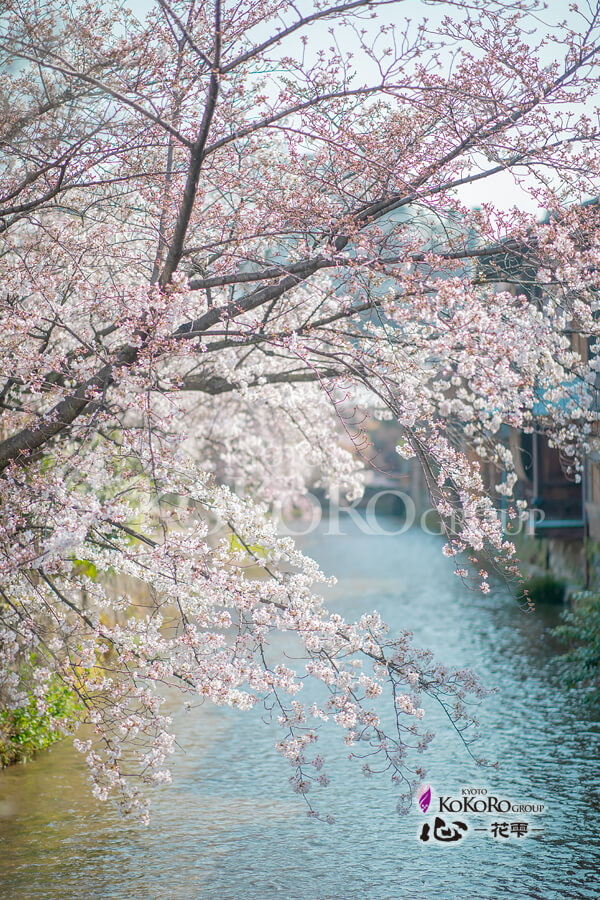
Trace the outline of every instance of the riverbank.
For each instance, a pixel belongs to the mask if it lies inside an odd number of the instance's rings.
[[[600,745],[600,723],[562,683],[554,661],[559,648],[551,633],[560,616],[557,608],[526,612],[504,589],[486,597],[466,589],[441,553],[442,540],[415,530],[395,537],[363,535],[350,520],[343,536],[329,535],[325,520],[316,533],[303,539],[303,549],[340,578],[326,596],[329,607],[349,618],[377,608],[394,631],[413,630],[415,645],[433,647],[436,657],[450,664],[472,667],[486,684],[497,689],[477,711],[482,725],[478,752],[499,764],[497,768],[479,767],[469,757],[439,708],[428,703],[425,717],[437,736],[421,760],[434,794],[460,795],[462,788],[477,787],[519,803],[543,803],[542,832],[504,841],[473,829],[485,823],[470,817],[468,838],[458,846],[424,845],[416,837],[425,818],[416,805],[407,817],[397,816],[395,790],[384,778],[363,778],[359,761],[350,761],[337,735],[327,731],[320,742],[332,784],[317,798],[319,807],[337,819],[331,827],[308,819],[302,802],[287,784],[289,768],[274,752],[275,729],[261,721],[260,714],[205,706],[187,711],[173,709],[180,748],[174,760],[174,781],[157,792],[148,829],[123,823],[115,812],[91,798],[82,759],[65,741],[38,757],[33,765],[12,767],[0,774],[0,795],[4,816],[0,822],[0,877],[7,897],[23,900],[123,900],[240,900],[431,900],[460,900],[473,894],[490,900],[574,898],[596,899],[600,844],[600,779],[597,762]]]

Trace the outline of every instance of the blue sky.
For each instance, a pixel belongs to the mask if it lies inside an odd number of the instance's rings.
[[[460,199],[469,206],[475,206],[489,201],[503,210],[515,205],[528,212],[535,212],[538,208],[537,204],[511,173],[503,173],[460,189]],[[375,19],[365,18],[365,27],[375,34],[379,24],[394,22],[398,28],[404,30],[404,24],[407,17],[416,23],[426,16],[432,26],[444,15],[452,13],[452,7],[442,2],[424,2],[420,0],[405,0],[397,5],[383,7]],[[537,15],[539,29],[545,31],[566,18],[574,28],[579,28],[578,19],[569,9],[565,0],[549,0]],[[321,22],[311,27],[307,33],[309,38],[309,50],[327,49],[332,42],[325,23]],[[125,0],[140,17],[155,4],[151,0]],[[290,52],[297,51],[300,46],[298,36],[287,38],[283,46]],[[312,1],[298,0],[294,7],[303,12],[313,9]],[[366,80],[369,76],[368,66],[363,63],[358,73]],[[351,47],[352,37],[344,33],[343,40],[344,47]],[[579,5],[582,10],[589,10],[589,3],[585,0]],[[536,34],[532,33],[529,39],[532,44],[536,41]],[[554,51],[550,49],[548,58],[550,62]],[[536,24],[536,20],[531,20],[532,29]]]

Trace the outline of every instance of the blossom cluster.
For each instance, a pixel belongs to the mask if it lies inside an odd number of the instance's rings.
[[[166,782],[174,740],[163,698],[177,689],[187,704],[206,701],[247,711],[263,703],[283,731],[276,747],[292,766],[291,785],[316,816],[310,792],[328,785],[325,761],[316,748],[322,727],[337,728],[350,755],[362,758],[364,775],[386,772],[398,788],[401,809],[422,769],[413,760],[432,740],[421,724],[430,697],[441,703],[461,735],[482,692],[471,672],[447,669],[404,635],[390,635],[375,612],[352,622],[327,611],[319,591],[327,576],[276,528],[276,505],[299,503],[310,486],[359,498],[367,466],[378,465],[369,435],[372,421],[394,421],[400,456],[418,461],[442,522],[460,511],[461,532],[449,529],[444,552],[455,560],[457,574],[488,592],[492,573],[516,574],[514,547],[505,538],[499,505],[518,518],[524,503],[514,497],[519,464],[506,440],[507,431],[544,432],[576,479],[586,453],[597,447],[600,248],[596,194],[600,168],[597,129],[588,113],[598,91],[598,22],[579,11],[580,29],[558,25],[542,35],[534,4],[453,0],[435,22],[392,22],[403,6],[390,0],[292,3],[160,0],[141,21],[126,5],[83,0],[7,0],[0,25],[1,99],[0,153],[0,699],[8,708],[20,705],[27,689],[16,673],[33,651],[39,664],[31,688],[41,711],[50,679],[58,677],[79,700],[87,730],[78,741],[100,799],[119,795],[124,812],[147,816],[147,785]],[[548,216],[464,205],[460,188],[511,172]],[[329,50],[308,41],[312,26],[334,29]],[[277,640],[291,640],[297,665],[277,653]]]

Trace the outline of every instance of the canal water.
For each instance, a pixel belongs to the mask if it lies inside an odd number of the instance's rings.
[[[344,536],[327,535],[327,522],[301,543],[339,583],[329,591],[329,605],[349,618],[377,608],[391,627],[412,629],[416,646],[430,646],[443,662],[474,668],[485,683],[498,689],[479,710],[483,738],[478,751],[499,762],[498,769],[476,767],[436,708],[426,709],[438,735],[423,757],[433,798],[426,815],[417,806],[405,817],[397,816],[395,792],[388,781],[363,778],[358,763],[347,760],[335,733],[324,736],[325,751],[338,749],[337,763],[327,766],[332,782],[319,799],[319,809],[336,817],[333,826],[307,819],[303,802],[288,787],[289,766],[272,750],[276,732],[261,723],[258,714],[211,708],[174,713],[180,749],[173,764],[174,781],[156,794],[149,827],[124,824],[113,809],[90,798],[83,762],[66,740],[27,765],[10,768],[0,775],[0,897],[4,900],[296,900],[447,900],[513,898],[597,898],[600,894],[600,721],[591,718],[579,696],[562,687],[555,661],[556,646],[549,632],[558,620],[556,610],[525,611],[504,591],[485,597],[465,589],[442,554],[440,540],[416,530],[396,536],[366,535],[351,521],[343,523]],[[461,819],[469,829],[459,841],[418,840],[419,829],[428,821],[433,827],[440,796],[460,797],[463,788],[476,788],[517,804],[544,804],[544,814],[441,814],[447,823]],[[530,834],[492,837],[491,824],[527,822]]]

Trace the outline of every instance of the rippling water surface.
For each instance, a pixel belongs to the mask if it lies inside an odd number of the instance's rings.
[[[258,722],[258,715],[211,708],[176,713],[177,736],[182,749],[173,765],[174,782],[157,793],[150,827],[124,825],[112,808],[95,802],[89,795],[81,759],[65,741],[27,766],[14,766],[0,775],[0,896],[5,900],[232,900],[452,900],[460,898],[597,898],[600,894],[600,770],[598,764],[600,722],[591,720],[581,700],[561,686],[553,656],[555,646],[549,633],[557,618],[555,611],[523,612],[506,594],[484,597],[468,592],[454,575],[437,539],[416,531],[393,537],[365,535],[348,522],[345,537],[327,536],[326,528],[304,540],[304,549],[340,580],[329,596],[329,605],[349,617],[377,608],[392,628],[411,628],[417,646],[430,646],[443,662],[473,667],[486,683],[499,688],[481,709],[484,754],[499,761],[499,770],[477,768],[435,709],[428,710],[438,735],[424,757],[433,794],[459,794],[463,786],[479,787],[516,802],[544,802],[546,810],[538,823],[532,815],[502,817],[544,826],[535,836],[494,840],[489,833],[471,831],[454,846],[417,841],[418,826],[429,818],[416,809],[404,818],[397,815],[395,794],[389,782],[361,777],[360,765],[338,754],[338,761],[327,768],[333,782],[319,799],[319,808],[336,816],[332,827],[307,819],[302,801],[287,788],[288,767],[273,751],[274,732]],[[336,733],[324,737],[324,749],[340,747]],[[469,829],[492,820],[468,815]]]

